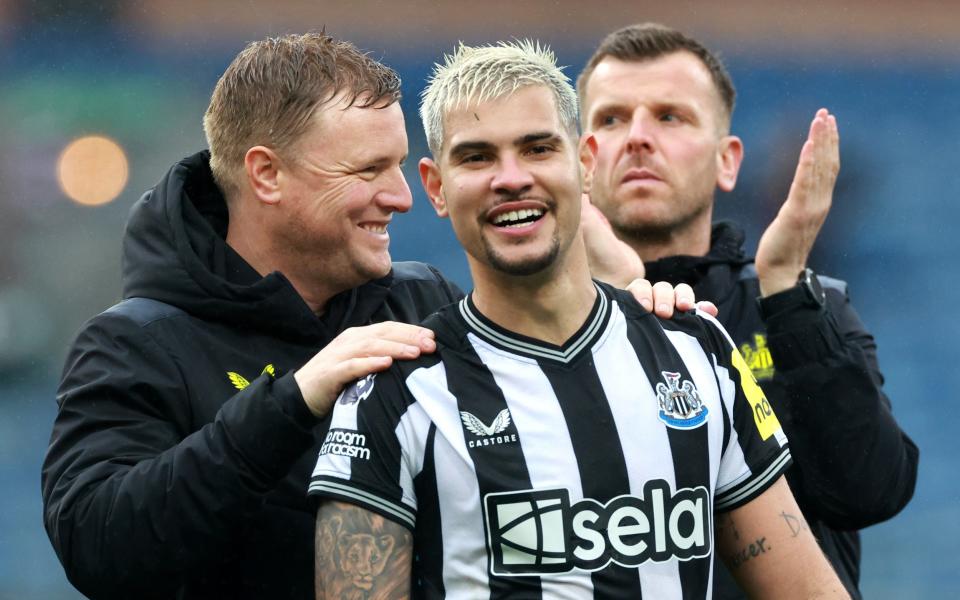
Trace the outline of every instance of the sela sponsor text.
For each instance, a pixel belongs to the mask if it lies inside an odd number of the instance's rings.
[[[683,488],[673,493],[665,480],[659,479],[646,482],[642,498],[623,494],[604,503],[588,498],[571,505],[567,489],[532,490],[485,495],[484,510],[487,523],[489,549],[492,555],[491,570],[494,575],[533,575],[568,572],[577,569],[596,571],[613,562],[626,567],[635,567],[648,560],[659,562],[673,559],[686,560],[708,556],[711,551],[710,529],[712,505],[709,492],[705,487]]]

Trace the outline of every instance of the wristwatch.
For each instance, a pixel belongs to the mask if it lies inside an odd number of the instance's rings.
[[[822,308],[826,303],[826,295],[814,271],[810,268],[806,268],[799,274],[797,284],[804,292],[806,299],[806,304],[811,307]]]
[[[814,271],[810,268],[806,268],[799,273],[796,286],[764,298],[758,298],[758,303],[762,317],[765,318],[793,307],[801,306],[818,309],[822,309],[826,304],[826,295]]]

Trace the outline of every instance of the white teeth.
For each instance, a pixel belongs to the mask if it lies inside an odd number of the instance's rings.
[[[534,217],[538,218],[543,215],[544,210],[538,209],[521,209],[516,211],[510,211],[496,216],[493,221],[496,225],[508,223],[510,224],[507,226],[521,226],[527,223],[518,223],[518,221],[525,220]]]
[[[362,228],[373,233],[381,234],[386,233],[386,225],[363,225]]]

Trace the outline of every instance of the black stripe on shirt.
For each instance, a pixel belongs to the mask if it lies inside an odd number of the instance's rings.
[[[681,374],[678,381],[680,385],[692,379],[681,357],[652,316],[638,319],[628,319],[628,339],[635,350],[652,388],[656,391],[659,383],[670,388],[671,382],[663,372]],[[684,488],[695,488],[710,480],[709,445],[707,422],[688,429],[666,426],[674,467],[675,491]],[[711,565],[711,556],[678,562],[684,599],[702,599],[706,597]],[[715,415],[708,414],[707,418],[722,418],[722,413]],[[712,515],[713,510],[709,510],[707,515]]]
[[[414,479],[414,488],[416,493],[418,506],[418,522],[414,534],[414,548],[418,550],[414,557],[413,574],[413,597],[420,599],[441,599],[445,597],[443,578],[443,540],[439,502],[439,494],[434,457],[434,444],[436,433],[436,426],[431,423],[425,446],[422,470]],[[422,549],[429,549],[429,552],[421,552]]]
[[[541,361],[540,366],[553,388],[564,416],[578,466],[583,496],[605,504],[613,498],[631,493],[627,468],[613,415],[594,364],[592,354],[582,356],[567,369],[550,361]],[[638,568],[630,568],[611,562],[605,567],[591,573],[595,599],[642,598]]]
[[[497,435],[510,440],[503,443],[488,445],[477,444],[489,439],[472,433],[464,426],[464,437],[475,469],[481,501],[489,494],[509,490],[528,490],[532,488],[532,484],[520,443],[516,425],[512,420],[509,426]],[[502,412],[508,409],[506,401],[492,374],[473,349],[466,344],[460,351],[445,353],[444,362],[447,375],[448,389],[458,401],[458,411],[469,414],[486,424],[492,424]],[[493,574],[489,551],[487,570],[489,579],[491,600],[514,598],[538,598],[542,597],[540,577],[535,576],[506,577]],[[484,520],[485,538],[490,540],[490,533]],[[493,547],[492,552],[500,550]]]

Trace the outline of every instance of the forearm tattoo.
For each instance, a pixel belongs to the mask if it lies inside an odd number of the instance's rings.
[[[410,578],[410,567],[412,556],[412,537],[407,529],[374,513],[352,505],[338,502],[325,502],[319,509],[315,537],[315,570],[316,596],[318,600],[396,600],[409,598]]]

